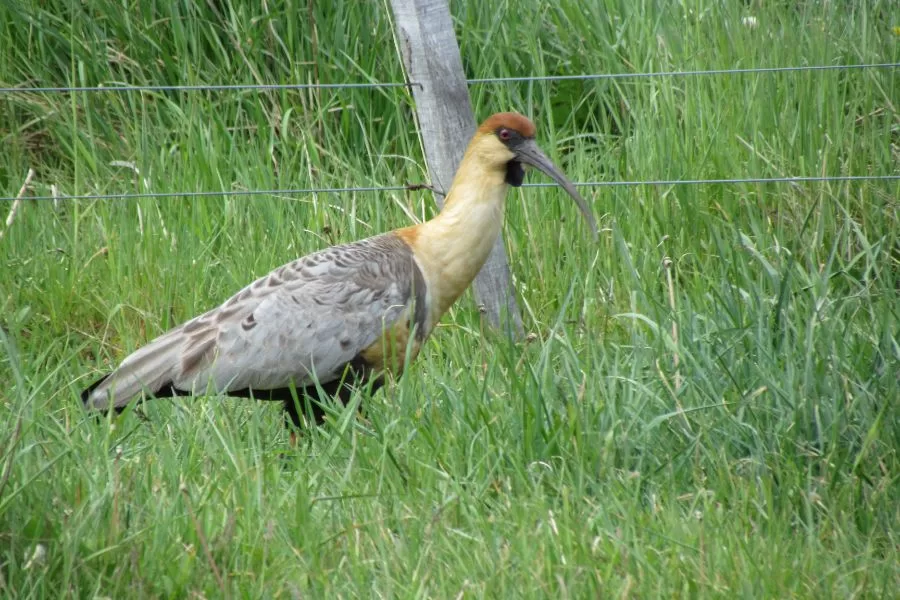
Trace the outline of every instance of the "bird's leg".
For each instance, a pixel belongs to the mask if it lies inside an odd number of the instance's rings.
[[[299,405],[302,400],[299,398],[291,398],[283,401],[283,411],[284,425],[289,431],[289,444],[292,449],[296,449],[299,442],[299,437],[298,432],[303,429],[307,429],[308,421],[305,416],[300,414]],[[303,400],[309,401],[308,396],[303,395]]]
[[[298,389],[283,401],[284,424],[290,430],[290,443],[292,448],[297,446],[298,431],[305,430],[313,426],[321,426],[324,422],[326,413],[323,407],[319,404],[320,400],[317,390],[313,387]]]

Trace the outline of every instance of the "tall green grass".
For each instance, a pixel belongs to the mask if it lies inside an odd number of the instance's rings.
[[[573,206],[555,189],[511,191],[505,238],[530,340],[516,344],[483,329],[471,297],[455,306],[404,379],[373,396],[361,394],[365,419],[350,406],[290,450],[277,407],[225,399],[151,403],[114,421],[98,423],[82,414],[77,392],[152,336],[222,301],[249,280],[304,253],[428,218],[436,208],[425,193],[25,201],[0,242],[0,591],[10,597],[234,596],[571,597],[890,597],[900,585],[898,565],[898,387],[898,183],[829,182],[803,185],[756,184],[586,189],[601,224],[601,240],[592,245]],[[406,90],[378,90],[0,94],[1,195],[14,196],[31,167],[35,195],[247,190],[402,184],[428,181]],[[900,173],[900,72],[881,69],[613,80],[478,84],[470,90],[478,118],[514,108],[535,118],[540,143],[575,181]],[[403,81],[386,4],[375,2],[28,2],[0,4],[0,87]],[[471,78],[892,62],[900,60],[897,11],[890,2],[563,2],[452,2],[466,73]]]

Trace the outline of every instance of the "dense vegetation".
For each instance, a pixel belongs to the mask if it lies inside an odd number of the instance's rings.
[[[77,393],[100,373],[150,337],[221,301],[251,279],[305,252],[425,219],[436,210],[428,192],[408,192],[67,200],[63,196],[391,185],[428,181],[406,89],[99,93],[0,93],[0,194],[15,197],[30,167],[36,172],[28,194],[63,199],[24,201],[0,243],[0,595],[31,597],[401,596],[406,597],[887,597],[899,590],[900,496],[898,183],[894,181],[613,187],[585,190],[602,224],[600,242],[591,244],[574,208],[557,189],[511,191],[505,238],[530,341],[517,344],[482,328],[471,296],[453,310],[405,378],[364,401],[364,419],[350,405],[292,451],[277,406],[232,400],[160,401],[99,424],[82,413]],[[477,84],[470,89],[478,118],[513,108],[534,117],[540,142],[575,181],[900,174],[900,69],[883,68],[562,82]],[[403,81],[386,3],[271,0],[10,2],[0,3],[0,87]],[[469,78],[900,62],[899,14],[892,2],[519,1],[451,3]]]

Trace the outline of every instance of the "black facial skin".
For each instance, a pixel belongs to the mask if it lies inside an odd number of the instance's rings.
[[[500,141],[504,143],[511,151],[516,152],[517,147],[527,139],[518,132],[514,130],[501,127],[496,130],[495,133]],[[524,181],[525,172],[521,162],[517,160],[512,160],[507,163],[507,170],[505,179],[506,183],[514,187],[520,187]]]
[[[524,165],[532,166],[551,178],[574,200],[590,227],[593,238],[597,240],[597,225],[589,206],[577,191],[574,185],[552,162],[536,144],[533,138],[524,136],[519,132],[513,129],[505,127],[499,127],[494,132],[498,139],[513,153],[513,157],[506,165],[506,183],[515,187],[522,186],[524,179]]]
[[[516,160],[512,160],[507,163],[506,177],[505,178],[506,183],[514,187],[520,187],[524,181],[525,171],[520,162]]]

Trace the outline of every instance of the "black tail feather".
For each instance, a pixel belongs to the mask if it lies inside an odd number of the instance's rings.
[[[85,408],[89,408],[88,405],[89,399],[92,392],[109,378],[109,375],[105,375],[97,380],[92,384],[81,392],[81,399],[82,403]],[[121,412],[121,408],[117,412]]]
[[[108,380],[110,375],[103,376],[81,392],[81,400],[84,407],[89,410],[96,411],[105,415],[108,409],[94,408],[88,406],[90,396],[94,390]],[[165,384],[157,391],[151,395],[144,396],[145,399],[184,396],[192,395],[190,393],[176,388],[170,383]],[[122,413],[128,405],[112,407],[116,414]]]

